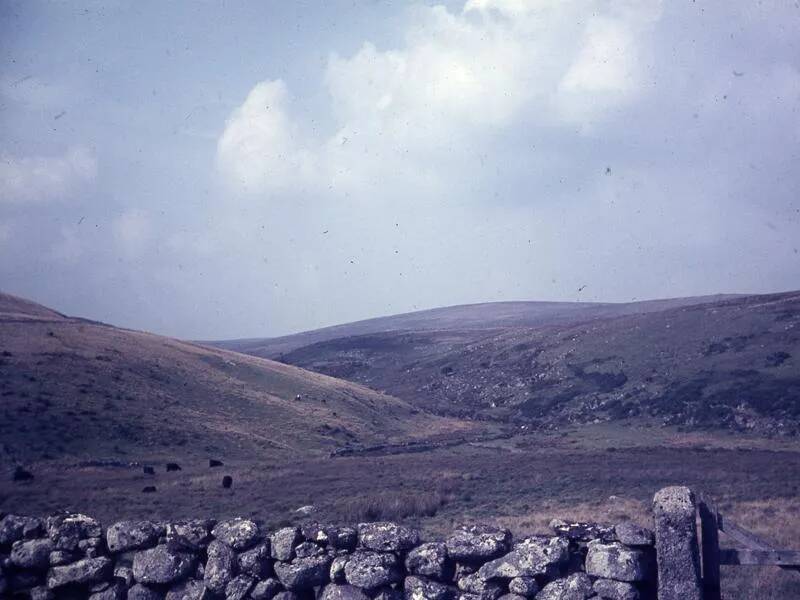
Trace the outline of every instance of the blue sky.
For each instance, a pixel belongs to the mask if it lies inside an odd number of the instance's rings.
[[[273,335],[361,318],[456,303],[517,299],[618,301],[722,292],[764,292],[800,288],[800,156],[800,8],[796,3],[533,0],[472,0],[442,4],[383,2],[4,2],[0,10],[0,289],[37,300],[68,313],[183,337],[212,338]]]

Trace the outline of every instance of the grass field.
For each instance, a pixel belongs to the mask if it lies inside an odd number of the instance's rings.
[[[673,429],[636,428],[602,425],[556,434],[534,434],[479,444],[469,444],[426,452],[385,456],[354,456],[326,459],[279,453],[255,466],[237,459],[216,470],[197,460],[182,465],[182,471],[167,473],[160,465],[155,476],[144,475],[139,467],[83,466],[40,463],[35,481],[29,484],[4,484],[0,491],[3,509],[38,514],[65,507],[93,514],[105,522],[128,517],[173,518],[204,514],[218,517],[247,514],[275,526],[308,518],[345,521],[392,519],[414,522],[429,536],[441,535],[458,522],[480,521],[504,524],[517,535],[546,530],[552,517],[615,522],[630,518],[646,526],[650,520],[650,502],[655,491],[668,484],[686,484],[710,494],[727,517],[785,548],[800,547],[800,443],[788,440],[774,440],[718,434],[681,433]],[[800,575],[778,569],[737,567],[722,570],[726,598],[748,599],[800,597]],[[219,482],[225,473],[234,476],[233,490],[223,490]],[[315,508],[309,517],[295,511],[308,504]],[[141,494],[144,485],[156,485],[156,494]],[[144,462],[158,463],[158,457],[141,457]]]

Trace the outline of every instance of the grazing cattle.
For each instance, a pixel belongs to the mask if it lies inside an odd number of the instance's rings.
[[[176,463],[167,463],[166,466],[166,471],[169,472],[174,471],[178,471],[182,470],[180,466]]]
[[[228,489],[232,488],[232,483],[233,481],[231,476],[229,475],[225,475],[222,480],[222,484],[223,488]]]
[[[222,461],[214,459],[209,459],[209,466],[210,468],[219,467],[223,466],[224,463]]]
[[[32,473],[19,466],[17,466],[13,474],[13,481],[17,482],[24,481],[28,481],[33,480],[34,477]]]
[[[157,490],[155,486],[147,486],[142,489],[142,493],[155,493]]]
[[[153,475],[155,474],[155,469],[151,466],[143,466],[143,472],[144,474]]]

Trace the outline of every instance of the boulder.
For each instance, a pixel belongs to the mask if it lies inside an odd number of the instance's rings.
[[[584,600],[593,595],[592,583],[590,578],[584,573],[579,572],[550,582],[537,594],[536,600]]]
[[[443,581],[452,577],[453,569],[453,565],[448,556],[446,545],[443,543],[425,543],[415,548],[408,553],[405,563],[406,569],[409,574],[423,576]]]
[[[0,545],[10,545],[14,542],[23,539],[31,539],[37,537],[41,533],[42,527],[42,521],[39,519],[8,514],[3,517],[0,521]]]
[[[250,575],[259,580],[269,577],[273,573],[269,544],[263,542],[248,550],[240,553],[237,557],[238,569],[240,573]]]
[[[455,600],[458,595],[457,589],[451,586],[421,577],[413,576],[409,576],[405,578],[404,587],[405,600]]]
[[[344,568],[346,581],[352,585],[366,589],[373,589],[401,581],[402,577],[399,559],[394,554],[369,551],[358,551],[350,556]]]
[[[300,600],[297,594],[292,591],[280,591],[274,596],[274,600]]]
[[[104,554],[104,542],[102,538],[98,537],[79,540],[78,547],[79,551],[86,557],[93,558]]]
[[[99,557],[97,558],[86,558],[70,564],[62,566],[51,567],[47,576],[47,586],[51,589],[57,588],[71,584],[83,584],[94,583],[107,580],[111,578],[113,574],[113,562],[107,557]]]
[[[319,595],[318,600],[370,600],[370,597],[368,596],[360,589],[351,585],[343,584],[345,585],[334,584],[332,583],[325,586]]]
[[[569,541],[560,537],[533,536],[524,540],[516,545],[513,551],[506,555],[485,564],[478,571],[479,576],[485,580],[498,579],[511,579],[517,577],[533,577],[543,575],[552,575],[560,566],[569,560]]]
[[[269,578],[257,583],[256,583],[250,593],[251,600],[270,600],[276,596],[281,591],[282,587],[279,581],[273,578]]]
[[[514,594],[528,598],[534,597],[539,591],[540,587],[536,580],[532,577],[514,577],[509,583],[509,591]]]
[[[251,520],[239,518],[219,522],[212,531],[212,535],[217,539],[227,544],[235,550],[240,551],[251,547],[257,543],[262,537],[257,524]]]
[[[168,544],[194,551],[199,551],[206,548],[211,540],[211,530],[214,524],[214,520],[196,519],[194,520],[185,520],[167,524],[166,529],[166,539]]]
[[[617,542],[606,543],[596,540],[589,543],[585,564],[585,569],[588,574],[597,577],[629,582],[645,581],[651,577],[652,571],[650,562],[646,554],[638,549],[628,547]]]
[[[511,534],[508,530],[486,525],[462,525],[451,535],[447,538],[445,542],[449,556],[455,561],[467,563],[485,562],[501,556],[510,550],[511,542]]]
[[[385,552],[399,552],[408,550],[416,546],[419,542],[419,534],[416,530],[390,522],[376,522],[372,523],[362,523],[358,525],[358,536],[361,546],[370,550]]]
[[[135,584],[128,589],[127,596],[127,600],[164,600],[164,594],[156,589],[140,584]]]
[[[10,556],[10,560],[16,567],[25,569],[46,570],[50,565],[50,554],[53,550],[53,542],[48,538],[41,538],[30,540],[19,540],[13,544]]]
[[[295,558],[291,563],[275,562],[274,569],[277,577],[288,590],[304,590],[326,584],[330,581],[330,568],[333,557],[326,555],[303,558]]]
[[[224,594],[227,584],[233,579],[236,562],[236,555],[232,548],[228,545],[218,540],[214,540],[208,546],[204,577],[205,587],[214,593],[220,595]]]
[[[240,574],[232,579],[227,585],[225,591],[226,600],[244,600],[255,584],[255,578],[245,574]]]
[[[111,553],[116,553],[147,548],[154,546],[158,543],[159,538],[164,534],[165,529],[161,526],[149,521],[121,521],[109,526],[106,532],[106,543],[108,548]]]
[[[457,579],[457,585],[460,590],[474,596],[474,600],[495,600],[503,594],[504,590],[502,586],[496,582],[483,580],[477,573],[476,573]]]
[[[286,562],[291,560],[295,554],[295,549],[302,541],[302,536],[299,527],[287,527],[278,530],[272,534],[270,539],[271,545],[271,554],[274,559]]]
[[[508,593],[503,595],[497,600],[525,600],[525,597],[514,593]]]
[[[615,526],[615,533],[618,541],[623,544],[630,546],[652,546],[654,543],[654,534],[652,530],[639,526],[631,522],[624,522]]]
[[[593,589],[596,595],[605,600],[640,600],[640,595],[639,590],[631,583],[616,581],[608,579],[597,579],[593,585]]]
[[[153,548],[137,552],[134,556],[132,568],[134,577],[137,582],[145,584],[167,584],[179,581],[186,578],[194,571],[196,564],[196,556],[185,552],[177,552],[162,544]]]

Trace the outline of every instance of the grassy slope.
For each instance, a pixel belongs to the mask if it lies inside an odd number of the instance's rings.
[[[9,296],[0,295],[0,454],[9,468],[16,462],[28,463],[42,459],[109,459],[135,462],[171,457],[180,461],[192,456],[263,457],[281,453],[304,454],[327,451],[348,441],[376,443],[387,439],[434,436],[473,427],[456,421],[419,413],[403,401],[356,385],[271,361],[67,317]]]
[[[771,295],[739,297],[647,313],[593,319],[571,324],[485,330],[457,329],[387,332],[334,339],[298,348],[282,357],[288,363],[368,385],[441,413],[518,420],[542,420],[555,423],[589,422],[598,418],[655,417],[679,424],[738,428],[765,427],[778,431],[796,430],[800,416],[800,292]]]

